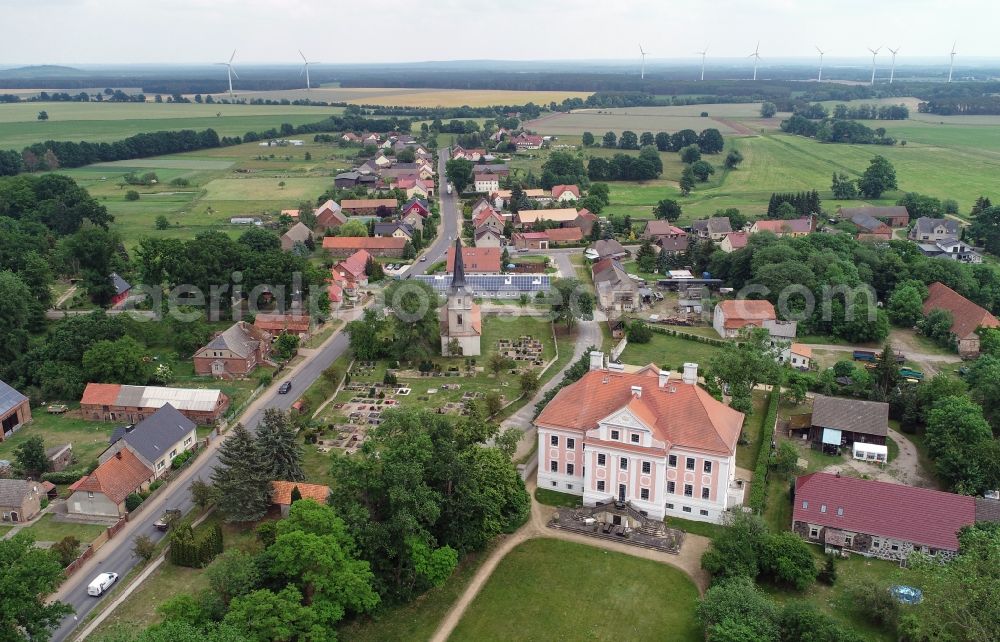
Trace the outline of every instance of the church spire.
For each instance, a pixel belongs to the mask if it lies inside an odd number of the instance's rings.
[[[451,284],[451,288],[453,291],[459,288],[463,288],[466,286],[464,268],[464,263],[462,251],[461,240],[457,237],[455,241],[455,256],[453,270],[453,276]]]

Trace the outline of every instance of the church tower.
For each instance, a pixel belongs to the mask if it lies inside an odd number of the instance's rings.
[[[457,237],[454,248],[453,273],[447,296],[447,300],[440,313],[442,356],[479,356],[481,352],[481,314],[479,305],[475,303],[472,289],[466,282],[461,242]],[[456,341],[461,354],[451,354],[451,347],[455,347],[452,341]]]

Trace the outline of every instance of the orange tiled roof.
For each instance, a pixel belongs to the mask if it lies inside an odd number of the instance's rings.
[[[652,429],[656,437],[672,446],[680,446],[729,455],[733,453],[741,430],[744,415],[719,402],[699,386],[671,380],[667,388],[661,389],[658,385],[658,373],[655,368],[646,368],[636,373],[619,373],[602,370],[589,371],[578,381],[562,389],[545,408],[534,423],[539,425],[585,432],[597,427],[599,421],[623,408],[627,408]],[[641,398],[634,398],[631,386],[642,386]]]
[[[116,505],[121,503],[130,494],[135,491],[146,481],[153,477],[153,473],[129,448],[123,448],[118,453],[99,466],[89,475],[83,477],[71,486],[71,490],[93,492],[103,494]]]
[[[484,273],[499,272],[501,268],[501,252],[499,248],[478,247],[462,247],[462,257],[466,273]],[[450,246],[447,255],[446,271],[451,274],[454,268],[455,254],[454,246]]]
[[[306,315],[280,314],[270,314],[262,313],[255,316],[254,325],[258,328],[269,332],[278,331],[308,332],[310,325],[310,318]]]
[[[994,328],[1000,326],[1000,322],[996,317],[980,306],[971,301],[940,282],[936,282],[928,286],[928,295],[923,307],[923,314],[928,314],[935,309],[942,309],[951,313],[953,320],[951,331],[958,339],[963,339],[973,334],[978,327],[985,327]]]
[[[328,486],[312,484],[302,482],[280,481],[272,481],[272,502],[276,504],[285,505],[290,505],[292,492],[296,486],[303,499],[311,499],[325,505],[331,490]]]
[[[368,250],[389,249],[395,249],[402,250],[406,243],[405,239],[390,237],[323,237],[323,249],[350,250],[357,250],[364,249]]]
[[[761,325],[764,320],[776,320],[776,314],[773,306],[769,301],[763,300],[733,299],[723,301],[718,304],[724,316],[724,327],[728,329],[739,328],[749,324]]]
[[[88,383],[81,399],[81,404],[86,405],[115,405],[121,389],[121,384]]]

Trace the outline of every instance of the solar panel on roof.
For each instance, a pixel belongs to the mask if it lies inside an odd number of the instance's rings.
[[[466,285],[472,288],[475,294],[484,295],[503,293],[511,293],[547,291],[551,289],[551,279],[550,275],[526,274],[503,274],[499,275],[467,275],[465,279]],[[434,275],[418,275],[414,277],[430,285],[437,293],[447,293],[451,282],[450,278]]]

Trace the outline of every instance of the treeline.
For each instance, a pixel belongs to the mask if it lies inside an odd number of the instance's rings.
[[[869,104],[853,105],[839,104],[834,107],[833,115],[834,119],[853,120],[906,120],[909,116],[909,110],[904,104],[894,105],[879,105]],[[821,103],[795,103],[792,113],[811,120],[820,120],[829,118],[830,113],[826,106]]]
[[[640,181],[656,179],[663,171],[662,161],[656,148],[652,146],[644,146],[636,157],[621,153],[615,154],[610,160],[600,157],[590,158],[587,167],[587,175],[591,181],[607,181],[630,180]]]
[[[11,150],[0,150],[0,176],[11,176],[24,172],[44,171],[67,167],[78,167],[100,162],[127,160],[206,149],[287,136],[332,131],[368,131],[385,132],[410,130],[410,121],[394,118],[370,119],[355,113],[329,117],[319,122],[294,126],[287,123],[263,132],[248,132],[242,137],[220,137],[212,128],[197,132],[193,130],[165,131],[138,134],[113,143],[100,143],[60,141],[48,141],[31,145],[19,153]]]
[[[979,96],[966,98],[945,98],[926,101],[918,104],[918,111],[922,113],[932,113],[942,115],[995,115],[1000,114],[1000,96]]]
[[[772,193],[768,205],[767,218],[789,219],[807,216],[821,212],[821,200],[817,190],[794,193]],[[782,206],[787,203],[792,209]]]
[[[715,128],[708,128],[699,133],[691,129],[684,129],[672,134],[665,132],[659,132],[654,135],[651,131],[638,135],[628,130],[622,132],[620,137],[610,130],[601,137],[600,144],[591,132],[584,132],[582,136],[582,142],[585,147],[597,145],[607,148],[615,148],[629,150],[636,150],[646,146],[653,145],[661,152],[678,152],[691,146],[697,146],[701,153],[714,154],[723,151],[725,143],[720,131]]]
[[[784,132],[817,139],[823,142],[836,143],[863,144],[895,145],[896,139],[887,135],[884,128],[872,129],[854,120],[830,119],[825,119],[818,121],[809,119],[799,114],[795,114],[788,119],[782,121],[780,127]]]

